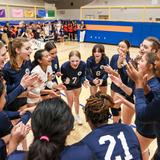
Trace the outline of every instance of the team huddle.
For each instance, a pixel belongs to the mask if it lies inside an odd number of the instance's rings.
[[[0,102],[1,106],[0,117],[0,155],[2,160],[7,158],[10,160],[51,160],[49,159],[58,160],[133,160],[149,160],[149,146],[155,138],[157,141],[157,149],[152,159],[156,160],[160,159],[160,117],[159,119],[160,111],[158,107],[160,103],[160,41],[155,37],[148,37],[141,43],[139,51],[136,56],[132,58],[129,50],[131,45],[126,39],[118,43],[117,54],[114,54],[110,60],[105,52],[105,47],[101,44],[94,45],[91,56],[87,58],[86,62],[81,59],[81,53],[75,49],[69,53],[69,59],[60,66],[57,53],[57,48],[53,41],[47,42],[43,49],[37,50],[34,55],[34,59],[31,63],[30,56],[32,52],[30,43],[28,39],[23,37],[18,37],[9,42],[8,47],[9,59],[6,63],[6,49],[2,41],[0,44],[0,68],[1,72],[0,79]],[[79,112],[81,90],[83,86],[90,89],[90,96],[86,97],[87,101],[83,108],[86,120],[92,131],[85,137],[77,143],[69,146],[65,145],[66,138],[74,128],[74,121],[79,125],[83,125]],[[32,129],[34,139],[28,151],[17,151],[17,147],[21,141],[25,138],[30,129]],[[67,98],[66,103],[61,96],[62,90]],[[13,127],[11,120],[20,118]],[[75,113],[74,118],[72,112],[72,105],[75,109]],[[31,117],[31,127],[27,123]],[[108,122],[111,117],[114,123]],[[130,124],[135,122],[134,129]],[[110,86],[111,92],[109,96],[108,92]],[[56,79],[61,78],[61,82]]]

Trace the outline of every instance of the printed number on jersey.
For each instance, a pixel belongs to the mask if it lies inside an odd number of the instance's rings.
[[[114,137],[110,135],[107,135],[100,137],[99,142],[100,145],[104,145],[106,141],[109,141],[109,145],[106,152],[104,159],[105,160],[111,160],[112,154],[114,150],[116,145],[116,141]],[[123,148],[125,157],[124,158],[125,160],[129,160],[133,159],[133,157],[129,151],[129,148],[125,137],[123,132],[119,132],[121,133],[116,137],[120,140],[122,147]],[[119,155],[118,154],[115,158],[114,156],[115,160],[121,160],[121,156]]]
[[[77,80],[77,77],[72,77],[72,84],[75,84]]]
[[[101,72],[100,71],[96,71],[96,76],[100,76]]]

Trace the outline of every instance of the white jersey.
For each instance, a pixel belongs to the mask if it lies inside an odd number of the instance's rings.
[[[39,84],[35,84],[34,86],[36,87],[30,91],[38,95],[40,95],[40,91],[44,89],[46,88],[44,87],[49,87],[47,88],[52,89],[53,85],[53,83],[49,78],[50,75],[51,77],[53,73],[52,68],[51,66],[48,66],[46,72],[44,72],[40,66],[41,65],[37,65],[31,72],[31,74],[37,74],[40,78],[42,82]],[[28,98],[27,101],[27,103],[37,103],[39,100],[39,98],[36,98],[32,99]]]

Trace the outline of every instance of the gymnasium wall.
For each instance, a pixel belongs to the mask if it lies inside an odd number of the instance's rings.
[[[5,0],[0,0],[0,3],[11,4],[24,5],[44,5],[44,1],[42,0],[7,0],[3,1]]]
[[[120,0],[93,0],[93,2],[90,2],[90,0],[68,0],[66,4],[66,0],[59,0],[56,2],[56,6],[59,11],[57,13],[57,17],[61,19],[65,19],[66,17],[70,17],[70,19],[74,19],[74,17],[80,18],[80,16],[78,13],[80,12],[79,9],[80,6],[116,6],[134,6],[138,5],[145,6],[155,6],[160,5],[160,0]],[[87,9],[85,12],[86,18],[84,15],[84,18],[89,19],[98,19],[98,15],[108,15],[109,13],[110,12],[111,16],[111,20],[139,20],[139,21],[143,19],[145,14],[146,18],[147,16],[146,20],[149,20],[150,18],[154,19],[159,17],[160,13],[160,8],[155,9],[147,9],[147,11],[142,9],[137,8],[131,9],[133,8],[127,8],[123,7],[125,8],[117,8],[110,11],[109,12],[109,9],[90,9],[92,10]],[[73,7],[71,4],[73,1]]]
[[[133,47],[134,46],[139,46],[143,39],[149,36],[155,36],[160,39],[160,34],[159,30],[160,26],[160,23],[146,22],[126,22],[104,21],[94,21],[87,20],[85,23],[87,28],[85,38],[85,42],[94,42],[108,44],[113,44],[117,45],[120,41],[125,39],[129,40]]]
[[[63,20],[68,19],[75,20],[76,19],[80,19],[80,9],[61,9],[57,10],[57,17],[55,18],[60,19],[65,19]]]

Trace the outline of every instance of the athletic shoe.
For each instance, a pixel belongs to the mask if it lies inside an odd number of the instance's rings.
[[[76,114],[75,118],[75,122],[76,121],[78,125],[82,125],[83,124],[81,119],[78,114],[77,116]]]

